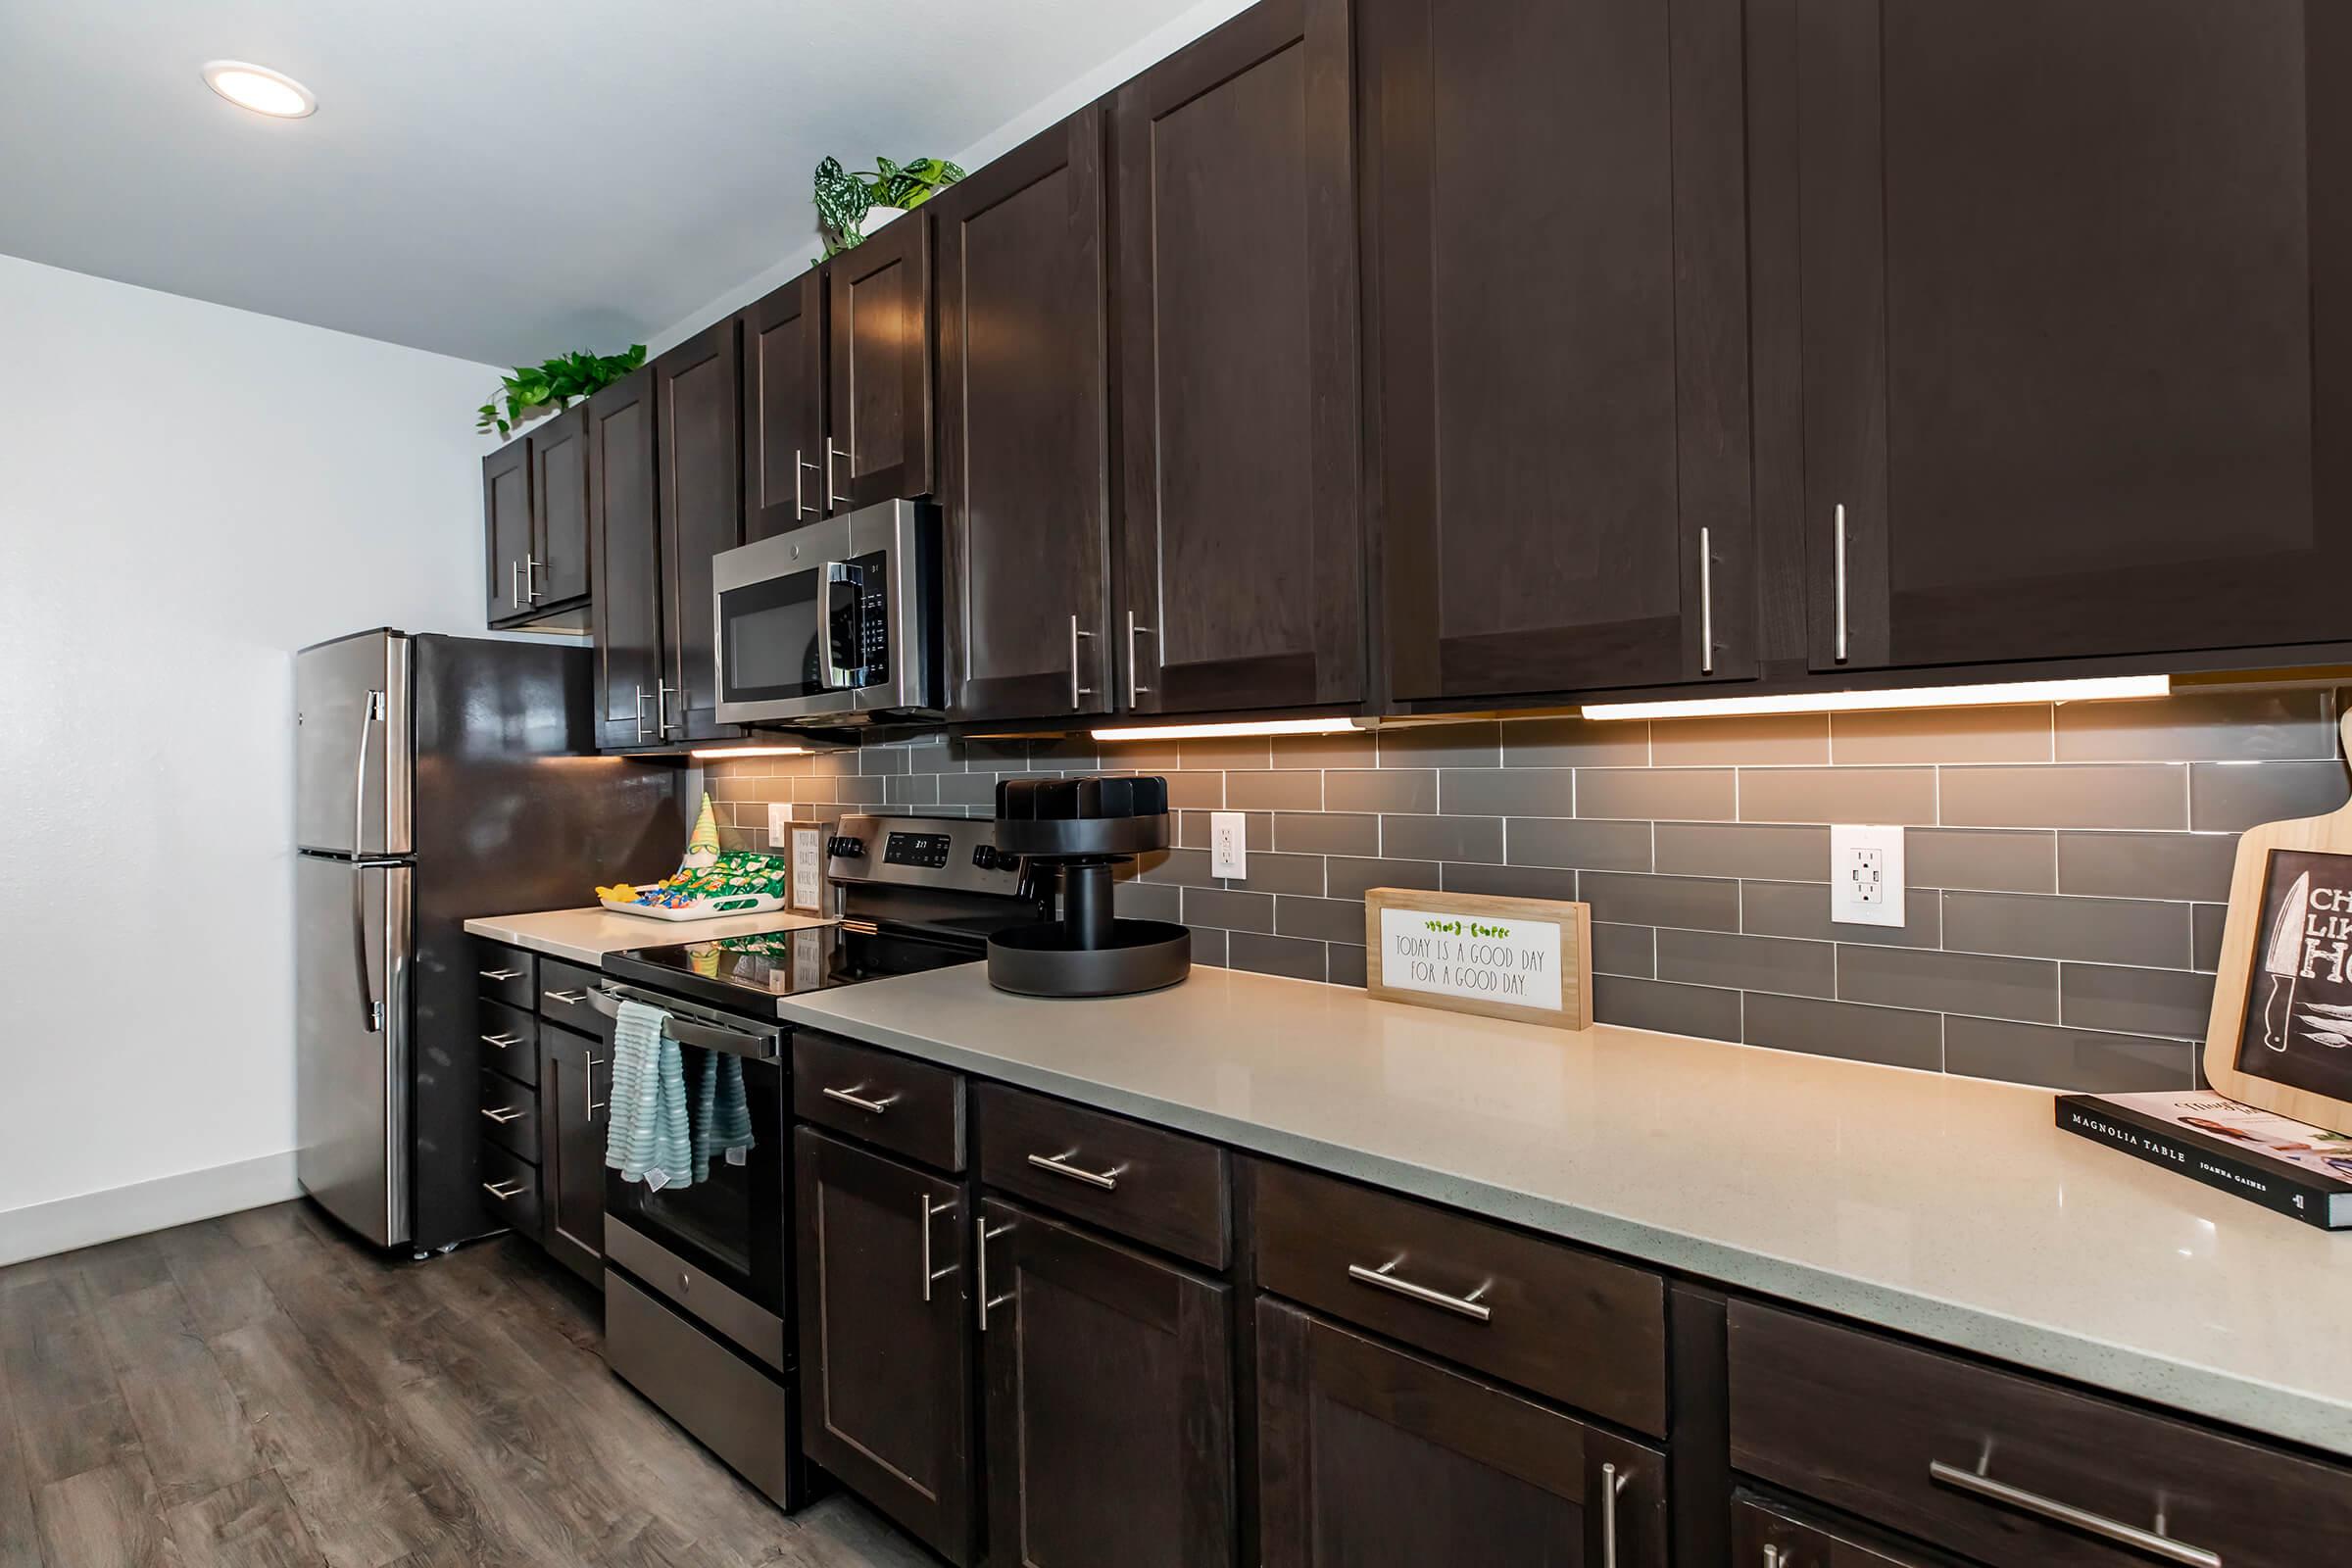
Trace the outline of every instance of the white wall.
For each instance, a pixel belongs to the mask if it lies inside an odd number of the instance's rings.
[[[969,171],[980,167],[1116,87],[1248,7],[1253,0],[1202,0],[1022,113],[948,156]],[[712,298],[702,307],[649,338],[649,352],[656,355],[695,334],[718,318],[759,299],[802,273],[823,250],[811,209],[808,238],[766,270]]]
[[[470,416],[497,377],[485,367],[0,257],[0,1263],[72,1239],[76,1217],[108,1206],[59,1201],[199,1171],[214,1177],[123,1197],[114,1207],[169,1219],[175,1190],[224,1207],[284,1194],[293,1141],[291,856],[291,653],[301,645],[370,626],[479,632],[482,623],[480,453]]]

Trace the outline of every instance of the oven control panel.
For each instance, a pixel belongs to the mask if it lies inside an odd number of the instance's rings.
[[[828,879],[836,883],[890,884],[1009,895],[1019,891],[1021,858],[996,850],[994,821],[982,818],[844,816],[826,841]]]

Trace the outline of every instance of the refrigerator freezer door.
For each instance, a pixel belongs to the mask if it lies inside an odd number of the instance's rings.
[[[303,1188],[345,1224],[380,1247],[398,1246],[411,1240],[411,1030],[409,997],[414,872],[405,863],[369,863],[303,854],[296,858],[298,956],[297,1112],[298,1175]]]
[[[411,852],[413,758],[410,717],[411,640],[398,632],[374,631],[306,649],[296,656],[297,761],[297,847],[321,853],[365,858],[405,856]]]

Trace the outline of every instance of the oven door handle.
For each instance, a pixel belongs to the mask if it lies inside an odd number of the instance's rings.
[[[704,1023],[670,1013],[664,1031],[681,1045],[719,1052],[764,1062],[781,1061],[780,1033],[772,1036]],[[621,1001],[643,1001],[605,987],[591,987],[587,999],[592,1008],[604,1016],[616,1018]],[[660,1006],[659,1002],[645,1001],[645,1005]]]
[[[865,677],[860,602],[863,586],[863,570],[853,564],[837,561],[825,561],[819,590],[818,638],[821,679],[827,690],[844,690],[862,683]],[[859,663],[846,666],[835,660],[834,619],[835,588],[845,586],[851,588],[850,612]]]

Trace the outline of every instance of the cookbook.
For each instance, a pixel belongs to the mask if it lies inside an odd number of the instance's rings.
[[[2326,1230],[2352,1229],[2352,1137],[2249,1106],[2208,1090],[2107,1095],[2072,1094],[2057,1099],[2057,1126]]]

